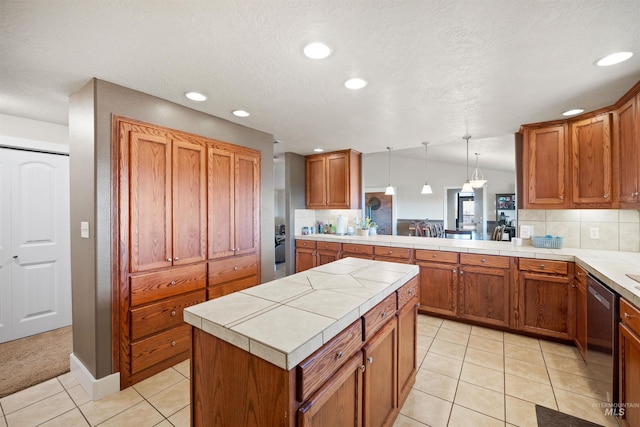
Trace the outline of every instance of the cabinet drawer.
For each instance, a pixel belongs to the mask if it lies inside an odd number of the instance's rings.
[[[338,252],[340,249],[340,243],[334,242],[323,242],[320,241],[316,242],[316,249],[321,250],[333,251]]]
[[[351,253],[364,254],[373,255],[373,248],[375,248],[371,245],[353,244],[348,244],[346,243],[342,245],[342,249],[343,253]]]
[[[257,275],[258,270],[257,259],[257,255],[249,255],[247,256],[235,256],[220,260],[209,262],[208,286],[219,284],[245,277]]]
[[[207,287],[207,298],[208,300],[216,298],[235,292],[254,286],[259,285],[259,280],[257,274],[252,276],[244,277],[233,281],[215,285]]]
[[[583,269],[577,265],[575,265],[575,274],[574,278],[578,284],[579,283],[583,288],[586,288],[587,284],[587,272]]]
[[[131,339],[136,340],[148,335],[173,327],[184,324],[183,315],[184,308],[200,303],[205,301],[205,291],[202,290],[173,298],[139,308],[131,310]]]
[[[623,298],[620,298],[620,316],[621,322],[627,325],[632,331],[638,335],[640,335],[640,310],[627,301]]]
[[[471,254],[460,254],[460,264],[465,265],[484,266],[504,269],[508,269],[510,264],[510,260],[508,257],[491,255]]]
[[[416,260],[429,261],[435,261],[443,263],[458,263],[458,253],[454,252],[445,252],[441,251],[429,250],[417,249],[415,252],[415,256]]]
[[[569,270],[568,262],[560,261],[556,261],[536,259],[532,259],[520,258],[519,263],[519,269],[522,271],[526,271],[543,273],[567,275]]]
[[[388,321],[395,315],[397,308],[397,297],[395,292],[394,292],[373,308],[363,315],[363,333],[364,341],[366,341],[370,338]]]
[[[137,275],[130,277],[131,306],[134,306],[151,302],[170,297],[187,292],[205,288],[206,284],[206,263],[183,267],[171,268],[156,272]]]
[[[397,290],[398,300],[398,310],[402,309],[405,305],[415,299],[416,299],[415,303],[417,303],[418,294],[419,290],[419,282],[418,277],[415,277],[402,286]]]
[[[382,256],[388,258],[393,258],[410,259],[411,249],[407,248],[388,247],[382,246],[374,246],[374,254],[377,256]]]
[[[296,374],[297,386],[297,398],[300,402],[304,401],[323,384],[354,354],[362,347],[362,324],[361,319],[359,319],[342,332],[332,339],[325,345],[298,365]]]
[[[316,247],[316,241],[306,240],[295,240],[295,247],[298,248],[304,248],[315,249]]]
[[[169,330],[139,341],[131,345],[131,374],[135,374],[160,362],[171,357],[176,356],[184,352],[189,352],[191,344],[191,325],[185,324]]]

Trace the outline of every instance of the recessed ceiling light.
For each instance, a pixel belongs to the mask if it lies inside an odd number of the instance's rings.
[[[321,148],[316,148],[312,151],[317,152],[322,152],[325,150]]]
[[[359,78],[354,78],[347,80],[345,83],[345,87],[346,87],[350,89],[359,89],[364,88],[367,84],[368,83],[364,80]]]
[[[303,50],[305,55],[309,58],[314,59],[322,59],[326,58],[331,54],[331,50],[328,46],[323,43],[319,42],[314,42],[305,46]]]
[[[571,116],[579,114],[585,111],[583,110],[585,109],[573,109],[566,111],[561,115],[565,116]]]
[[[594,65],[601,66],[608,66],[617,64],[627,60],[633,56],[633,52],[618,52],[613,54],[612,54],[605,57],[596,61]]]
[[[232,114],[238,117],[247,117],[251,114],[244,110],[239,109],[237,110],[232,111]]]
[[[184,95],[189,99],[195,101],[201,102],[206,100],[207,98],[205,95],[197,92],[188,92]]]

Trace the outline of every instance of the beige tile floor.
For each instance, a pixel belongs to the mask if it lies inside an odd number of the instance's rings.
[[[415,384],[395,423],[395,427],[450,426],[537,426],[534,405],[539,404],[607,426],[618,426],[614,418],[605,416],[598,404],[606,383],[598,364],[585,365],[574,347],[421,315],[418,319],[418,372]],[[1,399],[0,427],[29,426],[138,426],[189,426],[189,361],[185,361],[129,388],[99,401],[90,401],[82,388],[69,373]]]

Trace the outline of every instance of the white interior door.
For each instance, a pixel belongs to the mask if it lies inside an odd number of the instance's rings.
[[[68,156],[9,149],[0,149],[0,164],[3,170],[0,199],[3,228],[0,238],[0,293],[3,301],[0,305],[0,343],[69,325],[71,321],[71,307],[69,211],[69,161]],[[10,229],[6,230],[5,223],[10,223]]]

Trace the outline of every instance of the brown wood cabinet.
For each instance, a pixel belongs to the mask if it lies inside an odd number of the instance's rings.
[[[407,248],[394,247],[380,246],[374,246],[374,259],[382,261],[397,262],[411,264],[413,263],[413,249]]]
[[[320,241],[316,243],[316,266],[323,265],[335,261],[340,258],[341,243],[332,242],[322,242]]]
[[[575,272],[573,284],[573,288],[575,305],[574,314],[575,312],[575,329],[574,342],[581,354],[583,359],[587,362],[587,275],[586,271],[575,264]]]
[[[519,299],[517,316],[519,330],[546,336],[567,340],[572,340],[575,334],[574,293],[571,286],[573,279],[573,263],[533,259],[519,259]]]
[[[353,149],[334,152],[318,154],[306,156],[305,162],[306,170],[306,209],[359,209],[361,205],[361,154]]]
[[[614,175],[619,178],[614,181],[616,198],[622,208],[638,209],[640,200],[640,94],[632,97],[614,112],[614,133],[613,137],[614,149]]]
[[[570,122],[571,139],[572,197],[573,204],[585,207],[597,207],[604,208],[611,207],[613,201],[612,192],[612,169],[611,114],[607,112],[582,120]]]
[[[120,387],[125,388],[188,358],[191,346],[190,328],[183,320],[183,309],[215,296],[212,289],[221,294],[256,284],[259,280],[259,152],[219,142],[182,132],[116,116],[113,120],[114,159],[117,188],[118,213],[114,217],[114,240],[119,242],[113,256],[117,263],[112,286],[113,352],[114,370],[120,373]],[[248,253],[251,259],[242,257],[234,265],[221,257]],[[228,210],[226,220],[216,216],[216,209],[222,205]],[[228,244],[234,251],[224,253],[218,246]],[[207,265],[208,256],[216,259]],[[224,240],[225,234],[234,238]],[[219,219],[219,227],[213,228]]]
[[[260,175],[260,154],[252,150],[232,147],[227,144],[210,142],[207,146],[208,165],[207,169],[208,187],[208,259],[215,259],[258,252],[260,215],[260,193],[259,189]]]
[[[483,255],[460,254],[460,276],[458,316],[463,319],[467,319],[484,324],[507,328],[511,326],[512,313],[511,304],[513,282],[511,277],[515,264],[514,259],[508,257]]]
[[[622,297],[620,303],[619,348],[619,386],[620,393],[619,400],[624,406],[624,412],[620,414],[619,419],[623,427],[636,427],[640,426],[640,408],[637,406],[640,401],[640,311]]]
[[[417,370],[417,310],[419,299],[419,278],[415,278],[397,290],[398,297],[398,312],[397,316],[398,334],[398,355],[397,359],[398,369],[398,403],[397,407],[401,408],[408,396],[415,382]]]
[[[567,126],[563,123],[556,122],[545,125],[540,125],[522,128],[523,138],[523,156],[522,165],[524,186],[523,184],[524,197],[519,197],[524,203],[524,209],[548,209],[568,207],[567,187],[568,171]]]
[[[341,250],[341,244],[334,242],[314,241],[297,239],[296,242],[295,258],[296,272],[300,272],[314,267],[332,262],[340,258]]]
[[[420,301],[419,312],[427,314],[443,315],[454,317],[458,316],[458,284],[459,254],[454,252],[446,252],[416,249],[415,254],[416,262],[420,269]]]
[[[374,246],[372,245],[355,244],[347,243],[342,244],[341,258],[353,257],[357,258],[368,259],[374,259]]]

